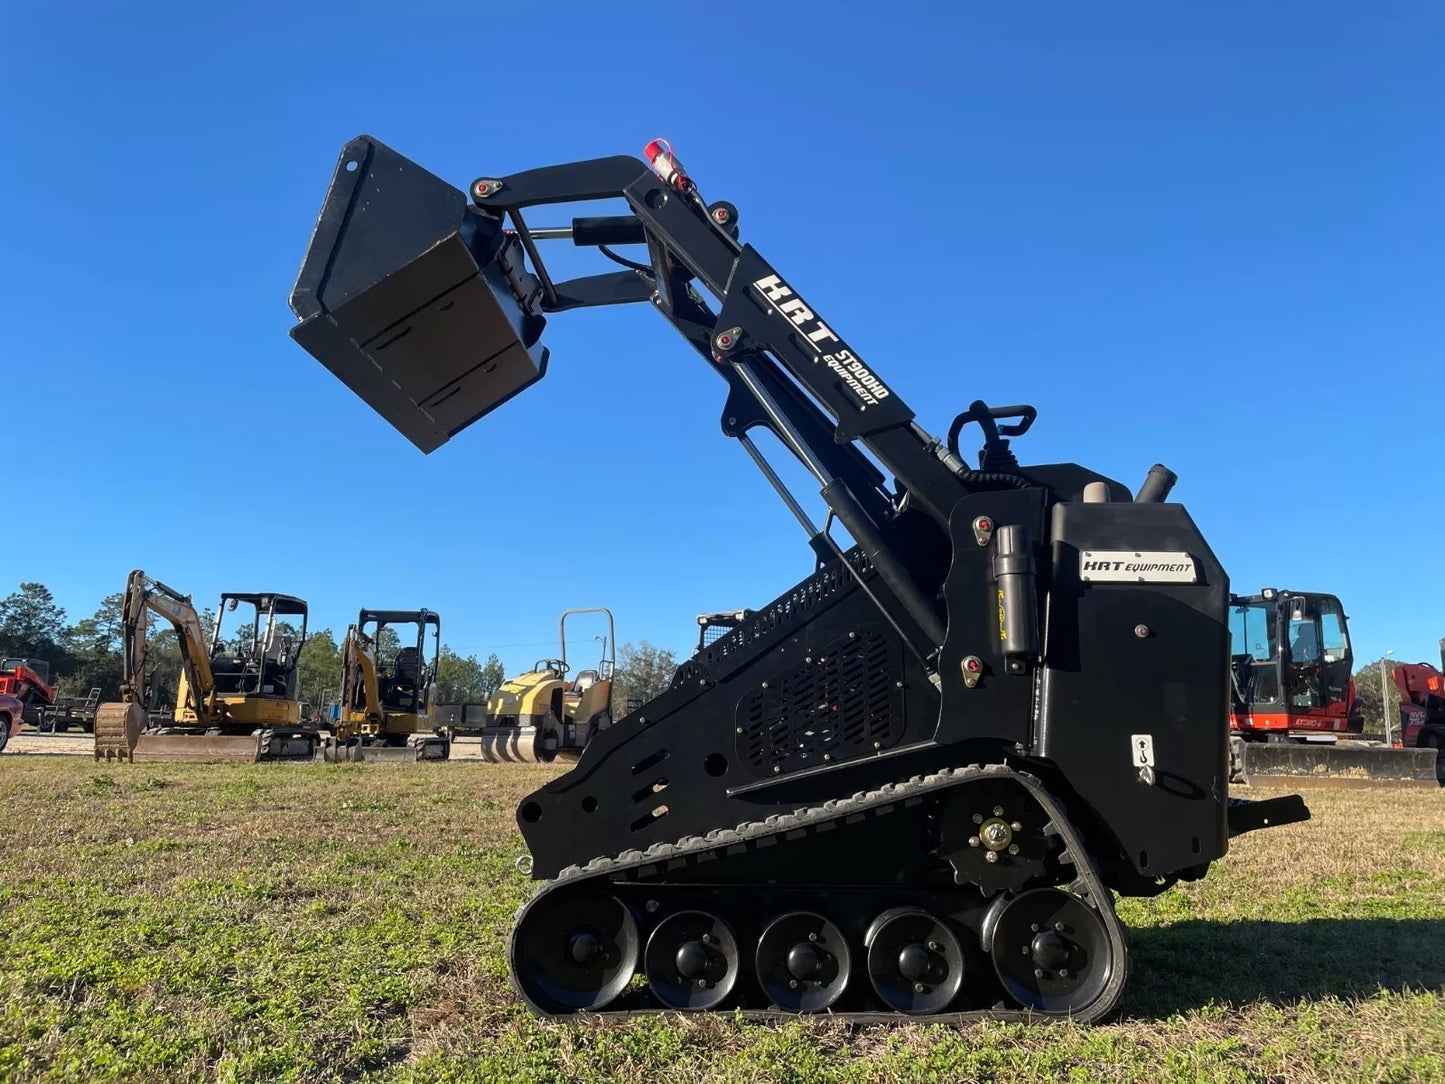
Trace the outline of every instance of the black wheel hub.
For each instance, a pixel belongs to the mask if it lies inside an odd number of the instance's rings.
[[[755,960],[757,976],[765,994],[782,1010],[797,1012],[813,1012],[829,1007],[843,994],[851,972],[851,955],[843,933],[832,921],[817,913],[798,911],[781,915],[768,925],[759,940]]]
[[[644,969],[648,984],[654,995],[666,1007],[676,1009],[710,1009],[722,1003],[732,992],[738,975],[740,958],[736,938],[731,928],[718,915],[698,910],[676,912],[660,922],[649,937],[644,954]]]
[[[995,912],[990,950],[995,968],[1007,994],[1025,1008],[1052,1013],[1079,1013],[1095,1001],[1108,984],[1115,964],[1110,952],[1106,928],[1098,914],[1080,899],[1060,889],[1040,887],[1000,901]]]
[[[874,920],[865,939],[868,946],[867,969],[875,994],[890,1007],[906,1014],[927,1014],[941,1012],[957,997],[965,975],[964,954],[960,941],[949,926],[932,914],[922,909],[902,908],[885,913]]]
[[[613,895],[591,891],[557,893],[556,897],[542,901],[528,915],[513,940],[513,970],[526,997],[546,1013],[599,1010],[616,998],[629,983],[634,972],[639,946],[638,928],[630,910]]]

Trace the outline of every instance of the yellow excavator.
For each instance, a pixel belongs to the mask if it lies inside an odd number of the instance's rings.
[[[344,643],[340,702],[335,734],[323,743],[324,760],[444,760],[449,757],[449,738],[435,731],[430,713],[437,700],[437,665],[440,649],[440,617],[434,611],[364,610],[348,629]],[[415,629],[415,640],[403,641],[396,629]],[[394,639],[383,634],[392,631]]]
[[[307,602],[292,596],[272,593],[222,593],[215,626],[209,642],[191,598],[135,569],[128,577],[122,608],[123,671],[120,702],[100,705],[94,722],[96,760],[223,762],[314,758],[323,735],[319,728],[302,722],[297,658],[306,633]],[[181,670],[171,722],[153,725],[145,706],[147,614],[154,613],[174,626],[181,654]],[[251,621],[233,638],[223,637],[224,616],[244,606]],[[300,627],[293,638],[286,618],[300,618]]]
[[[482,758],[490,762],[551,762],[560,755],[578,756],[592,737],[612,724],[611,697],[616,664],[613,616],[606,608],[581,608],[564,611],[560,620],[561,658],[538,660],[529,672],[508,680],[489,698],[482,736]],[[580,670],[572,681],[567,680],[569,668],[566,658],[566,623],[569,616],[588,613],[606,614],[609,632],[603,643],[603,656],[597,668]]]

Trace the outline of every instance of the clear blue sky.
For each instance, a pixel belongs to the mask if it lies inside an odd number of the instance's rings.
[[[1359,655],[1429,658],[1444,631],[1441,304],[1445,275],[1445,7],[1419,3],[932,3],[478,5],[428,3],[60,4],[15,0],[0,11],[0,353],[10,514],[0,542],[0,591],[28,578],[46,582],[76,618],[139,566],[207,602],[223,589],[277,589],[308,597],[316,624],[342,628],[360,606],[436,608],[452,645],[521,666],[548,652],[563,607],[610,605],[622,640],[644,638],[688,652],[697,612],[765,603],[811,567],[799,528],[718,424],[723,388],[657,315],[643,308],[570,314],[552,321],[550,377],[428,458],[418,453],[289,339],[287,297],[340,146],[364,130],[454,182],[671,141],[708,196],[739,205],[745,234],[938,432],[973,398],[1037,404],[1041,418],[1017,449],[1025,461],[1075,460],[1135,485],[1157,459],[1182,476],[1177,489],[1242,591],[1266,585],[1335,591],[1346,601]]]

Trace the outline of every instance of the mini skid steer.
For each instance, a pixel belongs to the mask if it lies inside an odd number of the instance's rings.
[[[1309,817],[1298,796],[1244,803],[1228,796],[1228,577],[1184,507],[1167,499],[1176,478],[1156,464],[1137,491],[1074,463],[1021,465],[1009,445],[1036,421],[1033,407],[970,404],[936,437],[820,310],[740,237],[737,206],[705,199],[669,147],[474,179],[463,193],[375,139],[361,135],[343,149],[291,298],[295,340],[426,454],[546,374],[545,326],[556,314],[596,305],[645,304],[664,316],[727,388],[721,420],[803,528],[817,564],[805,579],[750,612],[679,667],[669,689],[594,736],[575,766],[524,798],[516,812],[537,890],[517,914],[507,949],[513,985],[533,1011],[548,1017],[657,1011],[739,1011],[752,1019],[825,1010],[852,1020],[1107,1017],[1119,1007],[1130,964],[1112,893],[1146,897],[1204,875],[1238,833]],[[821,526],[795,498],[751,438],[768,429],[814,478],[828,512]],[[558,282],[540,256],[543,241],[598,248],[617,269]],[[523,218],[535,206],[622,198],[630,212],[535,229]],[[967,429],[982,444],[976,465],[960,445]]]

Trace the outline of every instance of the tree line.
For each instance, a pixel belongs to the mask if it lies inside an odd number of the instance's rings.
[[[60,696],[84,696],[93,688],[100,688],[103,702],[119,699],[122,676],[122,592],[106,596],[92,615],[72,622],[45,584],[26,581],[0,602],[0,658],[34,658],[49,662],[52,685]],[[643,641],[618,648],[618,665],[614,683],[614,713],[620,717],[629,703],[644,702],[668,687],[677,665],[674,653]],[[444,703],[483,703],[505,680],[504,666],[495,652],[480,662],[475,654],[462,655],[443,642],[437,657],[438,698]],[[331,628],[310,632],[299,650],[300,697],[320,710],[338,696],[342,669],[342,644]],[[181,653],[176,631],[166,622],[153,616],[147,623],[147,666],[158,709],[173,705],[181,667]],[[395,629],[384,628],[377,643],[380,659],[390,659],[401,645]],[[207,640],[214,634],[216,616],[209,607],[198,612]],[[277,631],[295,645],[300,630],[282,621]],[[229,642],[249,641],[249,631],[232,630]]]

